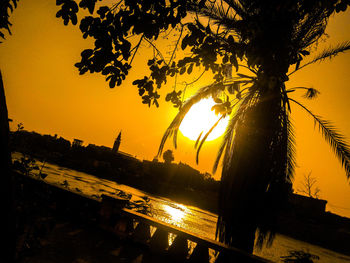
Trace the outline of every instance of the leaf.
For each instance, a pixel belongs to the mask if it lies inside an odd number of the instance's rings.
[[[109,7],[105,6],[101,6],[97,12],[103,20],[103,17],[104,19],[106,13],[109,11]]]
[[[153,64],[154,64],[155,60],[154,58],[149,60],[148,59],[147,65],[150,66]]]
[[[76,25],[77,23],[77,16],[75,13],[71,15],[71,20],[73,25]]]
[[[81,75],[85,74],[88,70],[88,68],[86,67],[82,68],[80,68],[79,74]]]
[[[87,49],[81,52],[81,56],[86,59],[87,58],[88,58],[93,54],[93,50],[91,49]]]
[[[182,39],[181,46],[182,51],[183,50],[187,47],[188,43],[188,40],[189,36],[187,35]]]
[[[90,13],[91,15],[93,13],[95,6],[95,2],[91,1],[93,2],[90,2],[87,6]]]
[[[63,12],[62,9],[60,10],[56,13],[56,17],[58,18],[61,17]]]
[[[155,99],[154,98],[153,104],[155,104],[158,109],[159,105],[159,104],[157,100]]]
[[[305,56],[310,54],[310,52],[306,50],[301,50],[300,53]]]
[[[187,73],[190,74],[192,73],[193,67],[194,64],[192,62],[188,68]]]
[[[186,71],[186,67],[183,67],[181,68],[179,74],[180,72],[180,75],[184,74]]]
[[[141,96],[145,93],[145,90],[143,89],[139,89],[139,93],[138,91],[140,97]]]
[[[116,77],[117,76],[113,75],[110,80],[109,82],[109,86],[110,88],[114,88],[116,84]]]
[[[106,75],[112,72],[114,68],[113,66],[109,66],[105,67],[102,71],[102,74],[105,75]]]
[[[172,97],[172,93],[168,93],[165,98],[166,101],[170,101]]]

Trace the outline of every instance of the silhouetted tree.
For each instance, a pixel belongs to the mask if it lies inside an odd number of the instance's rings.
[[[1,72],[0,70],[0,166],[2,186],[0,190],[0,197],[1,203],[0,207],[3,215],[0,222],[2,235],[1,236],[3,246],[1,246],[1,255],[3,262],[13,262],[15,255],[15,230],[13,208],[13,181],[10,167],[11,163],[11,159],[9,145],[9,123],[5,92]],[[17,5],[17,0],[3,0],[0,4],[0,39],[5,39],[4,30],[11,34],[10,28],[11,24],[9,21],[9,15]]]
[[[174,159],[173,151],[169,149],[163,153],[163,158],[166,164],[170,164]]]
[[[297,190],[301,193],[313,198],[319,198],[320,189],[315,185],[317,181],[316,178],[311,176],[311,172],[307,174],[309,175],[304,175],[303,182],[302,180],[301,187]]]
[[[146,42],[154,52],[148,63],[150,74],[134,81],[144,104],[158,106],[159,90],[171,77],[175,77],[175,88],[164,98],[179,108],[179,112],[166,131],[160,145],[159,154],[161,154],[167,138],[173,136],[175,147],[178,129],[185,115],[193,105],[202,99],[211,96],[216,100],[215,112],[231,117],[214,166],[215,171],[223,154],[223,167],[221,181],[217,235],[221,241],[252,253],[256,229],[259,229],[258,244],[262,244],[264,240],[273,241],[273,216],[286,198],[288,186],[293,178],[295,162],[294,155],[295,151],[293,129],[290,118],[292,103],[303,108],[312,116],[344,167],[348,178],[350,177],[350,150],[344,139],[329,122],[314,114],[303,105],[291,97],[293,91],[305,89],[305,98],[315,98],[319,92],[311,87],[287,88],[285,83],[294,72],[311,64],[334,56],[350,49],[350,43],[346,42],[322,52],[306,63],[301,64],[324,33],[329,17],[336,12],[345,11],[350,2],[343,0],[326,1],[320,0],[223,0],[219,1],[193,0],[156,1],[140,0],[117,1],[109,7],[103,5],[94,13],[96,0],[80,0],[79,5],[73,0],[57,0],[60,9],[56,17],[62,17],[65,25],[71,22],[76,25],[79,7],[87,10],[93,15],[84,17],[79,24],[84,38],[90,37],[95,39],[94,48],[84,50],[81,54],[81,61],[76,64],[80,74],[97,72],[105,75],[110,87],[121,84],[130,70],[135,56]],[[194,95],[182,103],[183,92],[176,81],[179,75],[192,74],[194,67],[200,67],[204,72],[195,77],[196,82],[207,70],[212,73],[213,83],[200,89]],[[168,36],[174,32],[178,33],[174,47],[166,58],[157,47],[157,40],[162,33]],[[213,127],[208,133],[198,139],[197,160],[199,151]],[[230,76],[232,66],[236,71],[235,77]],[[237,71],[243,68],[249,75]],[[184,88],[191,84],[186,82]]]

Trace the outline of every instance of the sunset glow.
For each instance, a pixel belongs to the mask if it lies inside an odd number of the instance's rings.
[[[203,132],[201,137],[202,139],[205,135],[222,115],[217,115],[210,109],[216,104],[212,98],[206,98],[208,99],[203,99],[192,107],[186,115],[179,128],[183,135],[188,138],[195,141],[197,139],[201,132]],[[224,132],[229,121],[229,117],[224,117],[218,124],[210,134],[207,139],[207,141],[213,140],[221,136]]]

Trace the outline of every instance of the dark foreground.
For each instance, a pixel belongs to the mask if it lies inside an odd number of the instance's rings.
[[[115,236],[98,228],[92,226],[72,224],[71,222],[65,222],[57,222],[47,235],[39,240],[39,247],[22,256],[19,262],[28,263],[37,263],[41,262],[52,263],[70,262],[79,263],[116,262],[130,262],[126,256],[122,256],[121,253],[123,247],[123,243]]]
[[[34,180],[26,176],[15,174],[16,188],[17,261],[21,263],[36,263],[43,262],[62,263],[71,262],[78,263],[101,262],[145,262],[209,262],[209,247],[219,252],[215,262],[231,262],[233,258],[238,262],[269,262],[263,259],[226,246],[217,242],[196,236],[183,230],[134,211],[124,208],[126,200],[105,197],[100,201],[90,199],[47,184],[40,180]],[[168,233],[174,233],[176,237],[172,244],[168,245]],[[195,241],[196,245],[190,254],[187,240]],[[150,225],[157,229],[151,238]],[[134,223],[138,223],[136,229]]]

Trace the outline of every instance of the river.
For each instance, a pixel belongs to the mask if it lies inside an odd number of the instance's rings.
[[[215,227],[217,219],[217,215],[201,209],[194,207],[177,203],[166,198],[149,194],[134,188],[111,181],[98,178],[89,174],[58,166],[53,164],[45,163],[42,172],[49,175],[44,180],[48,183],[62,187],[64,183],[69,190],[95,198],[99,198],[103,193],[111,196],[116,195],[119,190],[132,194],[132,200],[139,200],[146,195],[150,198],[152,216],[158,219],[183,228],[198,235],[214,239],[215,235]],[[271,247],[260,250],[255,249],[254,254],[271,260],[275,262],[281,262],[280,257],[288,255],[289,250],[303,250],[320,257],[317,263],[341,263],[350,262],[350,257],[336,252],[304,242],[283,235],[277,234],[275,239]],[[33,174],[38,173],[38,170],[33,170]],[[40,168],[40,162],[37,162]]]

